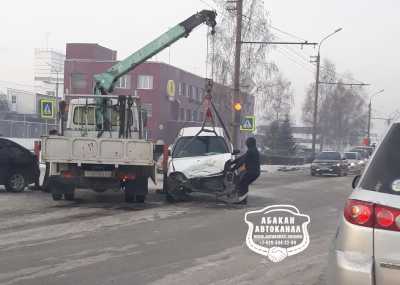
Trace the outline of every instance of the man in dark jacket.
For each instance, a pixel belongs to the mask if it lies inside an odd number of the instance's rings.
[[[251,137],[246,140],[246,145],[248,149],[246,153],[233,161],[233,166],[234,164],[233,170],[243,167],[245,169],[239,173],[239,177],[240,177],[239,181],[237,185],[238,189],[238,197],[236,203],[247,204],[247,199],[248,189],[249,185],[253,182],[259,177],[260,173],[260,162],[259,153],[256,146],[256,138]]]

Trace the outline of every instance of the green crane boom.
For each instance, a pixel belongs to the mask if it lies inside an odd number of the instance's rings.
[[[139,65],[180,39],[189,35],[192,30],[203,23],[206,24],[212,28],[212,33],[214,33],[214,29],[216,25],[216,12],[208,10],[202,10],[202,11],[193,15],[169,30],[131,55],[116,64],[103,73],[94,75],[95,85],[94,94],[98,95],[103,94],[108,94],[112,92],[115,84],[118,79],[135,68]]]

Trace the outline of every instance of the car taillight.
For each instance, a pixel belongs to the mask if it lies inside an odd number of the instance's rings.
[[[348,200],[345,207],[344,211],[344,215],[347,221],[354,224],[368,227],[373,226],[374,219],[373,218],[373,204],[371,203],[355,200]]]
[[[361,226],[370,227],[388,230],[396,231],[400,231],[400,209],[393,208],[372,203],[356,200],[351,200],[351,199],[347,201],[344,211],[344,215],[347,221],[353,224]]]
[[[64,178],[72,178],[73,176],[73,175],[72,171],[62,171],[61,173]]]
[[[384,206],[378,205],[375,207],[376,219],[376,223],[375,227],[378,228],[397,231],[400,231],[400,210]]]

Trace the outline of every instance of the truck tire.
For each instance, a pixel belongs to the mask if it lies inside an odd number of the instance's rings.
[[[53,192],[52,193],[52,197],[54,201],[58,201],[62,199],[62,195],[61,193]]]
[[[148,192],[148,178],[146,177],[139,177],[134,180],[126,182],[125,187],[125,201],[129,203],[137,202],[138,203],[144,203],[146,196]]]
[[[125,197],[125,202],[130,203],[131,203],[135,202],[135,198],[134,191],[132,189],[126,188],[125,189],[124,193]]]
[[[135,202],[138,203],[144,203],[146,198],[146,195],[135,195]]]
[[[73,190],[64,194],[64,197],[66,201],[74,201],[75,197],[75,191]]]

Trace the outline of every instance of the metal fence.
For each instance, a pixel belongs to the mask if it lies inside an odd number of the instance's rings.
[[[24,121],[4,120],[0,120],[0,136],[8,137],[21,138],[39,138],[40,136],[48,134],[50,130],[58,129],[57,124],[52,123],[48,123]]]

